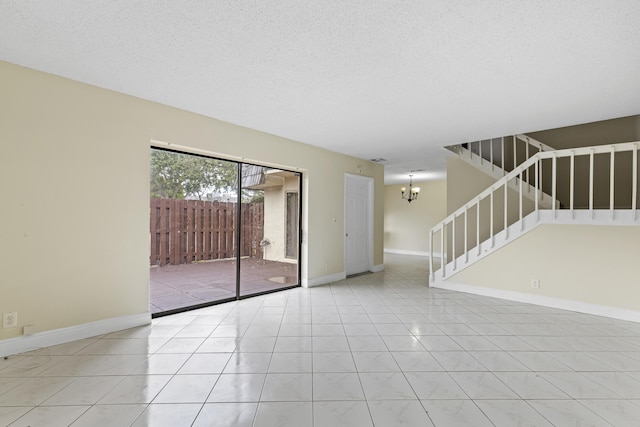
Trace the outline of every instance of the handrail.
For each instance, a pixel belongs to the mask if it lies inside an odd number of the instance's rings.
[[[500,140],[503,145],[507,138],[515,138],[537,148],[541,151],[553,151],[556,149],[548,145],[529,136],[525,134],[517,134],[496,138],[492,138],[465,142],[461,144],[455,144],[444,148],[456,147],[465,144],[471,145],[472,144],[480,144],[486,141]]]
[[[541,142],[527,135],[523,134],[517,134],[516,137],[521,140],[530,144],[538,148],[542,151],[553,151],[556,149],[555,148]]]
[[[429,261],[430,273],[433,278],[435,274],[433,267],[433,238],[436,233],[441,232],[441,254],[443,274],[445,270],[444,253],[445,229],[449,224],[453,224],[452,233],[455,239],[455,220],[464,214],[465,220],[465,239],[463,256],[468,259],[467,236],[467,212],[472,208],[477,206],[477,238],[476,245],[480,250],[480,204],[486,197],[491,197],[490,222],[490,240],[494,239],[493,226],[493,204],[494,194],[504,187],[504,198],[505,204],[504,227],[505,233],[508,226],[523,220],[523,208],[522,204],[524,176],[527,172],[527,181],[530,168],[535,166],[535,172],[534,187],[535,191],[542,191],[541,172],[542,161],[546,159],[552,159],[552,210],[555,214],[556,206],[555,202],[557,181],[557,158],[570,158],[570,208],[572,213],[575,208],[574,203],[574,187],[575,157],[580,156],[589,156],[589,209],[593,211],[594,188],[593,184],[594,168],[593,156],[597,154],[610,154],[610,209],[613,216],[615,190],[614,185],[614,162],[615,154],[630,151],[634,152],[632,164],[632,186],[631,205],[632,209],[636,209],[638,196],[637,180],[638,174],[638,163],[637,154],[640,147],[640,141],[548,151],[540,151],[529,158],[448,216],[429,231],[429,246],[430,256]],[[508,210],[507,199],[507,188],[511,180],[519,180],[518,192],[519,202],[519,212],[518,219],[508,224],[507,215]],[[456,254],[455,241],[452,241],[452,254],[454,270],[456,266]],[[534,212],[539,211],[538,197],[535,197],[535,203]]]
[[[544,151],[552,151],[556,149],[524,134],[517,134],[498,138],[493,138],[467,142],[460,144],[451,145],[446,148],[458,154],[462,159],[470,161],[477,161],[482,165],[487,162],[492,171],[504,174],[515,168],[522,159],[527,160],[533,153]],[[522,148],[522,144],[518,144],[518,142],[524,143],[524,148]],[[527,181],[529,177],[529,173],[527,172]],[[512,153],[507,153],[509,149]]]

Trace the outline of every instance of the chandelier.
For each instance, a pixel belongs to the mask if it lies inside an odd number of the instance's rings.
[[[407,200],[410,204],[414,199],[415,201],[418,197],[420,191],[420,187],[415,187],[415,189],[412,185],[412,176],[414,176],[410,174],[409,177],[410,175],[409,191],[407,193],[407,188],[402,186],[401,191],[402,193],[401,198]]]

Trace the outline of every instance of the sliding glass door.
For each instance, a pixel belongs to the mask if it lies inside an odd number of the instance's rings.
[[[296,206],[293,207],[291,194],[299,195],[300,187],[300,173],[259,166],[242,164],[242,193],[240,240],[250,250],[240,255],[240,295],[243,296],[290,287],[299,284],[298,254],[299,240],[299,205],[295,199]]]
[[[151,225],[150,278],[151,311],[154,316],[173,313],[299,285],[300,173],[159,149],[151,149],[150,212]]]

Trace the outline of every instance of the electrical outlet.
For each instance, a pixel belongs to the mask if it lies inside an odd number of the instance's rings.
[[[535,289],[539,289],[540,287],[540,280],[536,279],[532,279],[534,280],[531,280],[531,288]]]
[[[3,316],[3,329],[13,328],[17,326],[18,324],[18,317],[17,312],[11,312],[9,313],[4,313]]]

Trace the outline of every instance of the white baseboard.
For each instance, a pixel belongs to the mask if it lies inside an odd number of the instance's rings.
[[[347,277],[345,272],[344,272],[334,274],[306,280],[304,278],[302,281],[302,287],[309,288],[343,280]],[[372,266],[370,271],[374,273],[384,271],[384,264],[380,264]]]
[[[374,273],[384,271],[384,264],[380,264],[378,265],[374,265],[371,269],[372,272]]]
[[[46,331],[18,337],[0,340],[0,357],[13,355],[42,348],[66,343],[82,339],[109,333],[134,327],[146,325],[151,323],[151,313],[147,312],[141,314],[117,317],[73,326],[69,327]]]
[[[385,248],[383,252],[388,253],[405,255],[418,256],[429,257],[430,253],[429,252],[421,251],[413,251],[397,249],[393,249]],[[434,252],[433,254],[433,258],[436,259],[441,259],[443,255],[439,252]],[[446,262],[446,258],[445,256],[445,260]]]
[[[632,310],[608,306],[599,305],[572,300],[518,292],[478,286],[463,284],[439,280],[430,283],[430,287],[468,293],[473,294],[520,302],[584,313],[640,323],[640,312]]]
[[[346,279],[346,272],[341,272],[335,274],[308,279],[302,279],[302,287],[309,288],[338,281]]]
[[[384,252],[387,253],[406,255],[421,256],[429,257],[429,252],[423,251],[415,251],[398,249],[394,249],[384,248]],[[438,256],[438,255],[434,253],[434,256]]]

